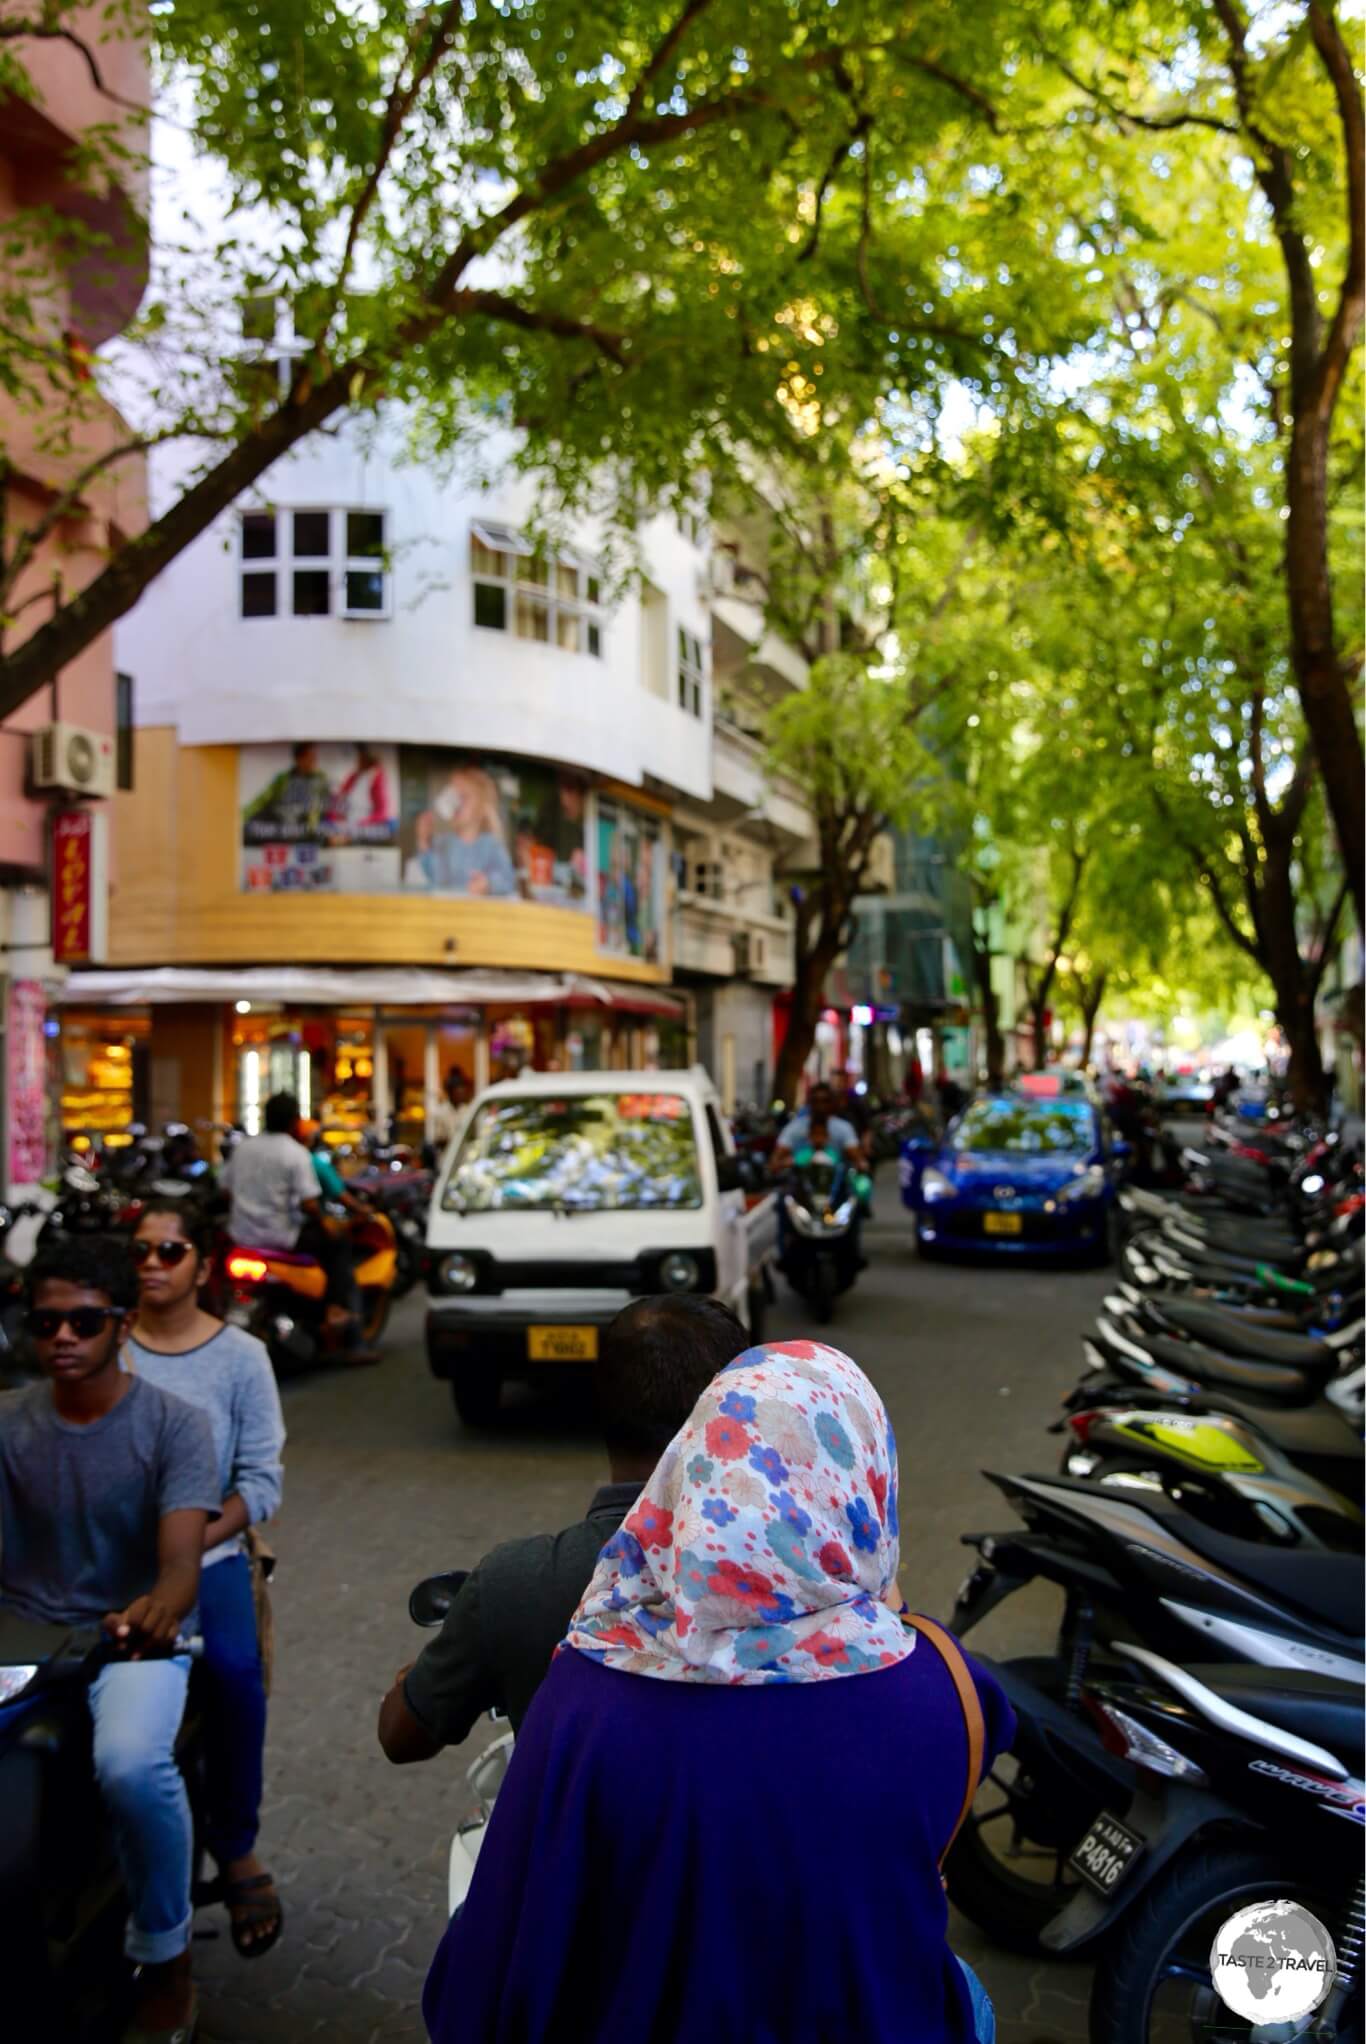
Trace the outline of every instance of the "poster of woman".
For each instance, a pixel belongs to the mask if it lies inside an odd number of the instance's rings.
[[[534,762],[483,759],[434,749],[403,748],[400,845],[403,887],[480,898],[534,900],[552,906],[587,906],[586,786],[580,777]]]

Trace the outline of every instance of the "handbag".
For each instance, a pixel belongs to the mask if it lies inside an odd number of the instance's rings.
[[[915,1614],[905,1614],[903,1622],[931,1645],[942,1659],[955,1685],[966,1728],[968,1744],[968,1765],[964,1796],[957,1819],[939,1857],[938,1863],[942,1881],[944,1863],[974,1802],[982,1777],[985,1746],[985,1723],[977,1689],[962,1652],[952,1635],[936,1621]]]

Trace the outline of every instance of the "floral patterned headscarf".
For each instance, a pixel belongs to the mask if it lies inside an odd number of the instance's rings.
[[[916,1640],[881,1599],[895,1581],[899,1554],[895,1441],[882,1402],[868,1379],[846,1355],[821,1344],[797,1341],[748,1350],[715,1378],[667,1450],[622,1528],[607,1541],[564,1643],[616,1669],[666,1680],[730,1684],[811,1683],[895,1665],[912,1652]]]

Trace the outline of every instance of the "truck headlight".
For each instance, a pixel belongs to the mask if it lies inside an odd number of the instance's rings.
[[[444,1289],[454,1293],[470,1293],[476,1288],[479,1278],[478,1265],[472,1257],[463,1253],[454,1253],[444,1258],[439,1267],[440,1278]]]
[[[659,1280],[666,1291],[685,1292],[697,1288],[700,1274],[699,1265],[695,1257],[685,1252],[672,1252],[663,1257],[659,1266]]]

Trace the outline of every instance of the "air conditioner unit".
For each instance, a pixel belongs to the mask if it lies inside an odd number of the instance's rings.
[[[39,729],[33,734],[31,756],[31,782],[36,790],[59,790],[96,798],[113,795],[116,781],[115,744],[110,736],[60,722]]]

